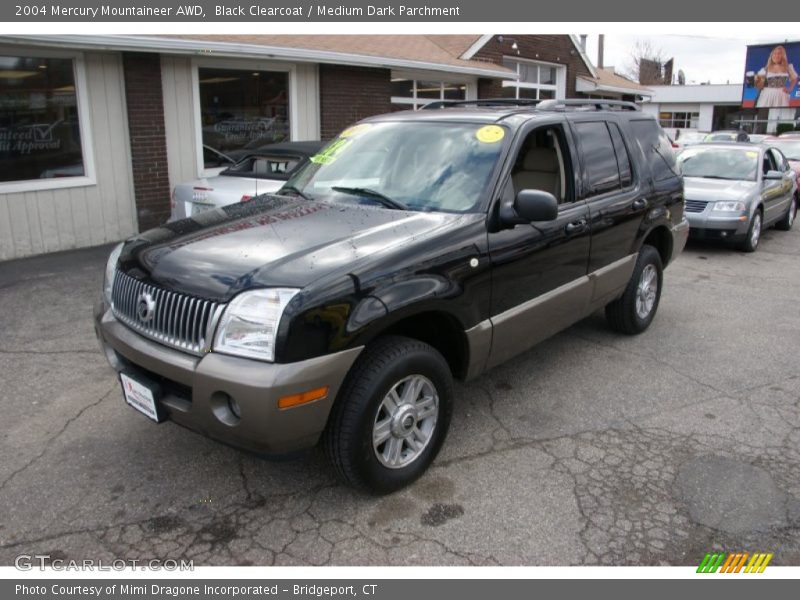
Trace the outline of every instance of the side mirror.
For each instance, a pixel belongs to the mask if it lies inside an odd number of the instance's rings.
[[[764,180],[782,180],[783,176],[782,172],[775,170],[768,170],[764,175]]]
[[[532,189],[528,189],[519,191],[515,199],[514,208],[517,215],[526,222],[551,221],[556,219],[558,215],[558,203],[554,195],[548,192]]]
[[[503,225],[510,227],[520,224],[528,224],[532,222],[551,221],[556,219],[558,215],[558,202],[553,194],[541,190],[531,189],[526,189],[518,192],[513,202],[507,202],[501,205],[499,216]]]

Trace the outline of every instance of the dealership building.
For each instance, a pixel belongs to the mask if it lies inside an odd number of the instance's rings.
[[[337,35],[111,36],[93,35],[23,36],[0,36],[0,260],[113,242],[163,223],[169,215],[171,189],[180,182],[195,179],[220,166],[220,156],[229,151],[260,147],[273,141],[329,139],[351,123],[372,115],[420,107],[435,100],[465,100],[494,97],[542,99],[580,97],[601,97],[640,100],[650,92],[606,69],[596,69],[585,53],[583,41],[571,35]]]
[[[663,85],[649,86],[653,94],[642,105],[643,110],[657,117],[662,127],[674,138],[678,130],[689,130],[707,132],[723,129],[737,129],[741,127],[752,133],[775,133],[780,122],[795,123],[797,108],[765,108],[743,107],[742,98],[742,84],[710,85]]]

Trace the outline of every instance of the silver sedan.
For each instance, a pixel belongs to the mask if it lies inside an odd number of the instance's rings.
[[[239,202],[246,202],[260,194],[275,192],[281,188],[291,176],[308,162],[309,158],[318,152],[323,144],[317,141],[305,141],[303,142],[288,142],[268,145],[241,156],[236,164],[212,176],[202,178],[177,185],[173,190],[170,221],[191,217],[204,211]]]
[[[763,228],[774,226],[779,229],[788,230],[792,227],[797,211],[797,184],[793,170],[778,148],[738,143],[698,144],[685,149],[678,154],[678,164],[684,178],[685,214],[690,226],[690,233],[693,237],[734,241],[740,249],[749,252],[756,251]]]

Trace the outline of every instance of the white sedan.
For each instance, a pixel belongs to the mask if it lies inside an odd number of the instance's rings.
[[[207,210],[239,202],[246,202],[258,195],[276,191],[282,187],[288,179],[322,148],[323,143],[316,141],[271,144],[251,151],[234,165],[216,175],[202,178],[175,186],[172,196],[170,221],[186,218]]]

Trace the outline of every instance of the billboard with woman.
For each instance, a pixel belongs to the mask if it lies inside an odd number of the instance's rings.
[[[798,75],[795,65],[800,69],[800,42],[748,46],[744,77],[742,103],[743,107],[768,108],[780,108],[800,106],[800,91],[798,91]]]

